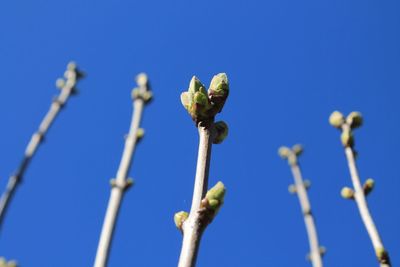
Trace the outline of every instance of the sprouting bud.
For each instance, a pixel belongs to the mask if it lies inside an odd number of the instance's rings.
[[[281,146],[278,151],[279,156],[283,159],[287,159],[290,155],[291,154],[291,150],[287,147],[285,146]]]
[[[228,134],[229,129],[227,124],[223,121],[217,121],[219,122],[215,122],[215,125],[214,123],[216,133],[215,137],[213,141],[214,144],[219,144],[223,142],[227,136]]]
[[[182,231],[182,227],[185,220],[186,221],[189,215],[188,213],[184,211],[180,211],[180,212],[175,213],[174,218],[174,222],[177,228]]]
[[[290,184],[288,188],[289,193],[294,194],[297,192],[296,186],[294,184]]]
[[[190,83],[188,91],[181,94],[181,100],[182,104],[191,116],[193,120],[197,123],[200,121],[207,120],[211,118],[210,111],[212,107],[206,91],[204,86],[194,75]]]
[[[188,92],[192,93],[193,95],[195,92],[199,92],[199,91],[207,95],[207,93],[205,87],[201,82],[196,76],[193,76],[191,80],[189,85]]]
[[[67,68],[69,70],[75,70],[77,67],[76,63],[73,61],[72,61],[68,63]]]
[[[352,189],[348,187],[343,187],[341,191],[341,196],[346,199],[354,199],[354,193],[353,189]]]
[[[140,140],[144,137],[145,133],[145,130],[142,128],[138,128],[136,134],[137,139]]]
[[[125,187],[124,189],[126,190],[133,186],[134,184],[134,180],[132,178],[128,178],[125,183]]]
[[[353,147],[354,143],[354,138],[352,132],[348,129],[347,129],[343,131],[341,135],[341,141],[343,145],[343,146],[348,147]]]
[[[145,103],[149,103],[152,100],[153,96],[152,92],[150,91],[141,90],[140,88],[134,88],[132,91],[131,96],[133,100],[138,99],[142,99]]]
[[[375,249],[375,252],[379,262],[382,263],[388,263],[389,261],[389,256],[387,251],[382,247]]]
[[[144,73],[139,73],[136,77],[136,82],[138,85],[139,86],[147,86],[148,82],[148,76]]]
[[[229,84],[227,76],[225,73],[220,73],[216,75],[215,75],[212,80],[209,87],[208,94],[212,103],[216,106],[217,113],[221,111],[226,100],[229,94]]]
[[[208,207],[213,210],[216,211],[221,207],[223,203],[226,190],[224,184],[220,181],[206,193],[206,197],[205,197],[208,201]]]
[[[142,97],[145,103],[149,103],[153,98],[153,93],[150,91],[145,91],[142,95]]]
[[[362,114],[359,112],[353,111],[347,116],[346,121],[349,126],[353,129],[357,128],[361,126],[363,122]]]
[[[375,181],[371,178],[368,178],[365,182],[363,186],[364,194],[367,195],[372,191],[375,185]]]
[[[295,154],[297,156],[301,155],[303,151],[303,146],[299,144],[297,144],[293,146],[292,149],[292,150]]]
[[[311,186],[311,181],[309,180],[304,180],[303,184],[305,188],[305,189],[309,189]]]
[[[319,251],[322,257],[323,256],[326,254],[327,250],[324,246],[320,246],[319,249]]]
[[[65,81],[63,78],[60,78],[56,80],[56,87],[60,89],[62,89],[65,85],[66,82]]]
[[[342,113],[338,111],[334,111],[330,116],[329,118],[329,122],[333,127],[337,128],[341,128],[345,121],[345,119]]]

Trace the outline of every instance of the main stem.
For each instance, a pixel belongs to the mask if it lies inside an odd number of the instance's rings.
[[[307,232],[309,241],[310,249],[310,257],[313,267],[321,267],[323,266],[316,228],[313,216],[311,212],[311,208],[310,204],[304,184],[301,172],[298,164],[291,165],[291,169],[294,179],[297,193],[303,214]]]
[[[372,242],[375,251],[384,248],[383,244],[380,237],[377,229],[370,213],[362,185],[361,184],[356,165],[354,153],[353,149],[350,147],[346,147],[345,152],[347,159],[352,181],[355,193],[354,194],[354,198],[356,202],[363,222],[366,228]],[[390,261],[389,263],[380,263],[380,267],[391,267]]]
[[[197,164],[192,204],[189,216],[183,225],[183,241],[178,267],[195,267],[201,238],[203,232],[206,226],[201,220],[200,208],[202,199],[204,198],[207,192],[208,184],[208,179],[210,163],[212,143],[213,139],[213,122],[210,127],[198,126],[199,136],[199,146]]]
[[[24,157],[15,173],[11,176],[9,178],[6,188],[1,197],[0,202],[0,229],[3,222],[8,208],[12,199],[15,194],[17,187],[21,182],[27,168],[29,164],[36,152],[39,146],[42,142],[50,127],[59,113],[61,109],[67,101],[69,97],[74,89],[75,84],[76,80],[76,72],[71,70],[70,75],[74,77],[72,77],[68,80],[66,84],[61,90],[60,94],[52,103],[49,110],[42,121],[37,132],[33,134],[25,152]]]
[[[129,171],[137,142],[137,134],[142,116],[144,105],[144,100],[140,98],[134,99],[134,110],[131,122],[129,133],[126,139],[123,153],[115,181],[115,186],[112,187],[109,201],[102,229],[95,260],[94,267],[103,267],[107,266],[111,243],[113,236],[114,230],[122,199],[126,186]]]

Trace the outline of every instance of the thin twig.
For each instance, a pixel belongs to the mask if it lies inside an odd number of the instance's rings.
[[[176,213],[174,217],[175,223],[178,228],[183,233],[183,241],[179,260],[178,267],[195,267],[199,248],[202,235],[207,226],[214,218],[222,205],[225,192],[225,188],[222,182],[219,182],[207,192],[212,144],[219,144],[224,140],[228,132],[228,127],[226,123],[221,121],[214,123],[214,118],[222,109],[229,93],[229,86],[226,74],[221,73],[214,76],[207,93],[204,85],[194,76],[190,83],[188,91],[181,94],[181,100],[183,105],[195,122],[199,133],[199,145],[196,172],[191,209],[189,214],[183,211]]]
[[[60,93],[53,101],[48,112],[41,123],[37,132],[32,137],[26,149],[23,160],[21,162],[19,167],[14,174],[10,176],[5,190],[0,200],[0,227],[4,220],[6,212],[15,193],[18,185],[22,182],[22,179],[29,164],[43,140],[47,132],[62,108],[72,94],[76,93],[76,81],[84,75],[76,69],[76,64],[71,62],[68,66],[64,76],[66,80],[60,79],[56,82],[61,91]]]
[[[141,137],[140,130],[140,124],[145,104],[151,100],[151,94],[147,76],[144,74],[139,74],[136,80],[139,87],[132,91],[133,103],[133,113],[129,133],[126,138],[124,150],[117,173],[116,178],[111,180],[111,193],[101,233],[96,256],[94,266],[97,267],[103,267],[107,266],[111,243],[123,195],[125,191],[134,182],[128,179],[128,175],[132,162],[132,158],[138,141]]]
[[[314,267],[323,267],[322,258],[322,253],[321,248],[319,244],[317,232],[315,224],[314,218],[311,211],[311,206],[308,198],[307,189],[305,183],[303,180],[297,157],[302,151],[299,145],[296,145],[293,150],[285,147],[280,149],[280,153],[282,149],[287,149],[287,158],[294,178],[295,184],[293,189],[289,187],[293,193],[297,193],[299,200],[304,219],[308,237],[310,249],[309,257],[313,266]],[[296,147],[301,150],[296,151]]]
[[[352,130],[362,126],[363,120],[361,113],[353,111],[346,118],[338,111],[334,111],[330,116],[329,121],[332,126],[342,131],[341,136],[341,142],[344,147],[345,153],[347,159],[354,190],[345,186],[341,191],[343,198],[355,200],[357,205],[363,222],[372,242],[380,267],[390,267],[391,265],[389,255],[383,244],[368,207],[366,199],[366,195],[372,191],[374,183],[373,179],[368,179],[362,187],[356,164],[354,145],[354,139]]]
[[[209,172],[213,135],[210,128],[198,126],[199,138],[199,146],[196,172],[194,189],[193,194],[192,204],[188,219],[184,222],[182,227],[183,235],[183,239],[182,248],[179,260],[179,267],[190,267],[195,266],[197,256],[200,243],[201,237],[206,225],[202,222],[201,203],[207,193]]]
[[[357,205],[363,222],[370,237],[373,246],[377,255],[378,259],[380,263],[380,267],[389,267],[391,266],[388,254],[384,249],[384,246],[369,210],[368,205],[361,182],[359,176],[357,168],[353,148],[350,146],[345,147],[345,152],[354,189],[354,199]],[[349,125],[343,124],[342,128],[345,132],[349,129]],[[379,255],[383,253],[385,255]]]

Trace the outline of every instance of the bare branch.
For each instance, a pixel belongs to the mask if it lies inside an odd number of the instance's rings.
[[[298,156],[302,153],[302,149],[300,145],[295,145],[292,150],[286,147],[282,147],[279,149],[279,153],[282,158],[287,159],[291,169],[294,178],[295,184],[289,187],[289,191],[293,193],[297,193],[299,200],[304,219],[308,237],[309,241],[310,251],[309,258],[313,266],[314,267],[323,267],[322,256],[323,252],[319,244],[317,232],[313,216],[311,210],[311,206],[308,198],[307,189],[309,186],[306,181],[303,180],[300,168],[298,162]]]
[[[96,256],[94,266],[97,267],[103,267],[107,266],[112,238],[123,195],[125,191],[133,182],[128,176],[136,146],[138,142],[143,135],[143,131],[140,127],[139,129],[144,107],[152,98],[150,88],[146,74],[141,74],[136,77],[138,88],[133,89],[132,94],[134,111],[131,122],[129,133],[126,138],[124,150],[117,173],[116,178],[111,180],[111,193],[101,233]]]
[[[64,75],[65,79],[61,79],[57,80],[57,85],[60,89],[60,93],[53,101],[48,112],[45,116],[39,127],[38,131],[34,133],[27,147],[22,161],[19,167],[13,175],[9,179],[6,188],[1,197],[0,202],[0,226],[1,226],[8,208],[18,186],[21,182],[27,168],[29,164],[43,140],[47,132],[62,108],[66,103],[71,95],[77,93],[76,84],[79,78],[83,77],[83,73],[78,70],[75,63],[70,62]]]
[[[363,222],[369,235],[377,257],[380,267],[390,267],[391,265],[388,253],[383,244],[368,207],[368,204],[366,200],[366,194],[369,194],[373,187],[374,183],[372,179],[368,179],[363,188],[360,180],[356,164],[354,146],[354,139],[352,130],[361,126],[363,122],[362,115],[358,112],[351,112],[345,119],[341,112],[335,111],[330,117],[330,123],[335,127],[342,130],[341,140],[345,150],[345,154],[347,159],[354,190],[350,188],[346,187],[342,189],[342,197],[349,199],[354,199],[357,205]]]

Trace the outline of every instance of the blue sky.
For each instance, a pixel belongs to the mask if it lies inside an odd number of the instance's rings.
[[[358,110],[364,114],[365,125],[356,132],[356,147],[360,154],[358,162],[362,179],[374,177],[377,185],[369,199],[371,211],[394,264],[400,263],[400,218],[398,210],[400,181],[398,169],[400,97],[400,5],[398,1],[295,1],[291,0],[271,1],[77,1],[21,0],[0,2],[0,87],[0,187],[4,188],[7,178],[17,166],[31,135],[36,129],[57,90],[53,83],[62,75],[68,61],[75,60],[88,76],[77,85],[81,93],[70,100],[37,153],[13,202],[0,235],[0,254],[18,260],[23,267],[84,267],[92,265],[109,194],[109,179],[115,176],[132,112],[130,92],[135,85],[133,77],[143,71],[149,74],[156,100],[146,108],[143,123],[147,135],[136,151],[131,175],[137,182],[124,199],[113,244],[109,266],[176,266],[181,244],[181,235],[175,228],[172,218],[176,211],[190,208],[197,149],[197,131],[180,103],[179,94],[186,89],[193,74],[197,75],[206,85],[217,72],[227,72],[232,91],[220,117],[230,125],[230,134],[223,144],[214,146],[210,174],[210,185],[222,179],[228,190],[224,206],[203,237],[197,266],[255,266],[311,266],[305,259],[308,243],[297,199],[286,191],[292,179],[288,166],[277,155],[278,146],[302,143],[306,151],[300,159],[304,176],[313,182],[309,192],[321,242],[328,250],[324,261],[326,266],[377,267],[371,244],[354,203],[341,199],[339,191],[351,182],[338,132],[328,124],[329,114],[336,109],[348,112]]]

